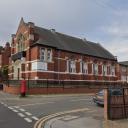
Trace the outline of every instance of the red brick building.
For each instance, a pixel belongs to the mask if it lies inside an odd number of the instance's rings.
[[[11,48],[9,43],[7,42],[4,47],[1,47],[0,50],[0,68],[5,67],[3,66],[8,66],[9,64],[9,59],[11,55]]]
[[[90,84],[88,83],[99,84],[107,83],[109,84],[117,82],[118,78],[117,69],[117,59],[108,51],[99,44],[88,41],[85,39],[81,39],[57,32],[54,29],[50,30],[36,26],[35,24],[31,22],[25,23],[23,19],[21,19],[18,29],[16,33],[12,35],[11,52],[11,58],[12,60],[10,64],[9,75],[10,79],[24,79],[22,78],[33,80],[45,80],[57,82],[72,83],[77,84],[77,82],[80,84]]]

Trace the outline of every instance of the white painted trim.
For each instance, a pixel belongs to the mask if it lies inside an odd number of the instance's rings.
[[[24,118],[24,120],[25,120],[29,123],[31,123],[33,121],[29,118]]]
[[[59,60],[63,60],[67,61],[67,59],[66,58],[62,58],[54,57],[54,58]]]
[[[35,70],[37,71],[25,71],[20,73],[31,73],[38,72],[45,73],[49,73],[62,74],[67,74],[71,75],[69,74],[74,75],[80,75],[89,76],[93,76],[93,74],[88,74],[82,73],[78,72],[80,73],[76,73],[64,72],[59,72],[51,71],[47,71],[43,70],[45,71],[41,70],[43,71],[39,70]],[[118,77],[116,76],[111,76],[107,75],[109,76],[98,75],[96,76],[109,77]],[[10,73],[7,75],[13,75],[15,73]]]
[[[20,72],[23,73],[29,73],[36,72],[49,73],[61,74],[65,74],[78,75],[82,75],[89,76],[93,76],[93,74],[87,74],[78,72],[80,73],[78,73],[64,72],[60,72],[50,71],[40,70],[36,70],[34,71],[30,71]],[[118,77],[116,76],[107,75],[107,76],[103,76],[105,77]],[[102,76],[104,75],[95,75],[98,76]]]
[[[111,81],[99,80],[73,80],[69,79],[63,80],[51,79],[37,79],[39,80],[43,80],[56,81],[80,81],[93,82],[120,82],[118,81]],[[31,80],[36,80],[34,79],[28,79]]]

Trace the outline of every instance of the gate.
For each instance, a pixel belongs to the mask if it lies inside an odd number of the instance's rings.
[[[107,104],[108,102],[108,119],[112,120],[117,119],[123,119],[128,118],[128,88],[123,88],[124,87],[120,88],[117,89],[119,89],[123,92],[122,93],[121,95],[112,95],[111,93],[111,89],[108,89],[108,96],[107,100],[108,98]]]

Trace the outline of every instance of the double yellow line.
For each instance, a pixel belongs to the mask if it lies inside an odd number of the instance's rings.
[[[74,113],[79,112],[91,110],[87,108],[82,108],[80,109],[73,109],[75,110],[61,112],[49,115],[42,118],[35,123],[34,128],[44,128],[45,122],[53,118],[55,118],[59,116],[62,116],[66,114]]]

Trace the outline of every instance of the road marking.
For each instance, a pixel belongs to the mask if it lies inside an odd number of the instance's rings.
[[[24,113],[29,116],[32,115],[31,113],[27,112]]]
[[[14,106],[15,108],[19,108],[19,106]]]
[[[79,117],[80,116],[76,116],[68,115],[61,118],[61,119],[66,121],[75,119]]]
[[[20,111],[25,112],[25,110],[21,108],[20,110],[19,108]]]
[[[25,117],[25,115],[21,113],[19,113],[17,114],[21,117]]]
[[[48,102],[44,103],[40,103],[28,104],[20,105],[19,107],[31,106],[44,104],[49,104],[54,103],[56,102]],[[11,107],[15,107],[17,106],[13,106]]]
[[[28,118],[24,118],[27,122],[31,123],[32,121],[32,120]]]
[[[71,102],[84,101],[91,101],[91,99],[74,99],[76,100],[71,100]]]
[[[12,110],[15,108],[9,107],[8,108]]]
[[[40,119],[34,116],[32,116],[33,119],[37,121]]]
[[[17,113],[18,111],[14,109],[12,111]]]

